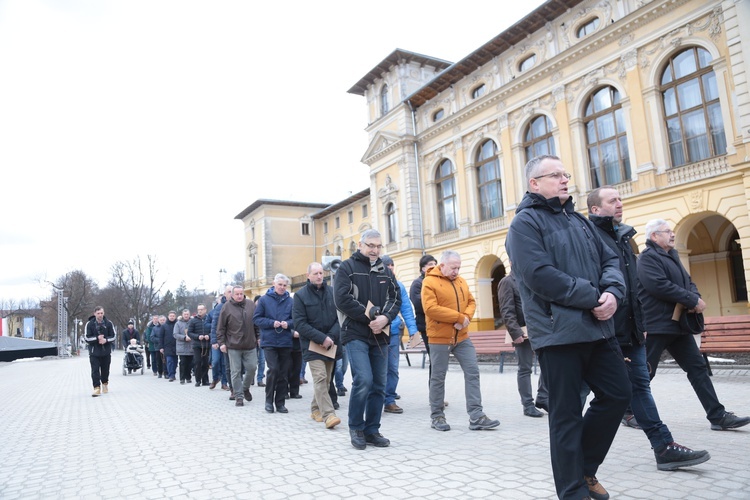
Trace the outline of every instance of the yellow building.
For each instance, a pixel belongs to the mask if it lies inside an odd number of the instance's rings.
[[[626,222],[640,231],[635,240],[643,249],[645,223],[652,218],[665,218],[677,232],[677,249],[708,305],[707,315],[748,314],[747,283],[750,269],[750,229],[748,216],[750,193],[750,36],[739,27],[750,25],[749,1],[663,0],[550,0],[455,64],[401,49],[391,53],[348,91],[365,98],[370,120],[366,129],[370,143],[361,161],[370,168],[369,219],[340,237],[343,258],[360,228],[373,227],[381,231],[388,254],[395,258],[398,278],[408,286],[417,273],[417,261],[424,252],[437,256],[445,249],[457,250],[463,257],[462,272],[478,301],[474,329],[492,329],[496,315],[496,284],[509,268],[504,239],[516,207],[524,193],[523,167],[529,158],[542,153],[557,153],[573,176],[569,187],[579,210],[585,212],[587,192],[601,185],[614,184],[623,196]],[[334,241],[316,237],[311,252],[319,261]],[[333,212],[309,213],[319,236]],[[336,204],[337,215],[355,210],[365,197]]]

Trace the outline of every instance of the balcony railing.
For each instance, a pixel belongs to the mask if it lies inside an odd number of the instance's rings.
[[[729,165],[726,156],[719,156],[691,164],[667,170],[668,182],[669,187],[708,178],[723,174],[729,171]]]
[[[459,230],[457,229],[451,231],[439,233],[434,235],[433,236],[434,243],[437,245],[450,242],[459,239]]]
[[[507,223],[506,217],[503,216],[476,223],[473,227],[474,234],[479,235],[499,230],[500,229],[506,227]]]

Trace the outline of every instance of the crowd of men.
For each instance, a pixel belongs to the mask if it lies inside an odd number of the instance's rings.
[[[505,245],[513,268],[497,287],[501,316],[518,354],[518,388],[524,415],[538,419],[548,413],[551,465],[558,498],[610,498],[596,476],[621,423],[643,430],[652,446],[659,471],[705,463],[711,454],[675,443],[667,426],[661,421],[650,387],[663,350],[667,350],[684,371],[704,407],[712,430],[731,430],[747,425],[750,419],[727,412],[718,400],[703,357],[681,315],[699,318],[706,306],[675,251],[674,234],[666,221],[657,218],[646,225],[646,249],[638,259],[630,243],[636,229],[623,223],[623,205],[618,191],[610,185],[593,190],[588,198],[588,218],[576,212],[566,186],[570,178],[559,158],[545,155],[531,160],[525,167],[527,191],[510,226]],[[306,284],[291,296],[289,277],[277,273],[267,293],[250,301],[241,286],[230,287],[210,312],[201,304],[193,317],[188,309],[153,317],[144,333],[148,365],[156,377],[179,382],[228,390],[236,407],[252,400],[251,387],[256,381],[265,391],[265,412],[285,414],[287,398],[298,399],[303,363],[309,367],[313,384],[310,417],[330,430],[340,423],[338,398],[348,393],[341,383],[348,359],[352,381],[347,414],[351,445],[358,450],[391,445],[380,431],[382,413],[404,413],[396,402],[401,327],[411,336],[420,333],[430,358],[428,394],[431,428],[443,432],[451,430],[445,415],[445,379],[452,354],[463,372],[469,430],[492,430],[501,424],[483,412],[477,354],[468,331],[477,305],[465,279],[460,275],[461,255],[448,249],[437,259],[427,254],[419,260],[420,276],[412,282],[409,292],[396,278],[393,260],[384,254],[380,232],[370,229],[361,234],[357,251],[339,267],[327,284],[321,263],[309,263]],[[99,306],[86,326],[95,397],[108,392],[110,352],[115,338],[113,326]],[[531,384],[531,363],[536,353],[542,371],[535,399]],[[122,334],[123,346],[140,337],[132,322]]]

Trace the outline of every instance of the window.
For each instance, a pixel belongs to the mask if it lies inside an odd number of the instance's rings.
[[[367,204],[363,204],[362,207],[362,218],[364,219],[368,217],[368,206]]]
[[[349,210],[347,214],[348,218],[348,223],[351,224],[352,224],[354,219],[353,214],[353,210]]]
[[[440,108],[442,109],[440,109],[433,113],[432,118],[433,122],[437,122],[438,121],[444,117],[444,109]]]
[[[441,232],[451,231],[456,229],[456,193],[455,180],[453,174],[453,166],[451,161],[446,159],[439,166],[436,174],[437,196],[439,219],[439,227]]]
[[[338,229],[340,228],[340,218],[341,217],[337,216],[335,218],[335,228]]]
[[[327,234],[328,232],[328,223],[327,221],[323,223],[323,230],[324,234]]]
[[[309,223],[305,222],[304,222],[302,223],[301,224],[301,234],[306,236],[309,235],[310,235],[310,227]]]
[[[676,167],[726,153],[727,147],[715,73],[710,66],[711,56],[704,48],[693,47],[682,51],[671,57],[661,77],[661,88],[672,166]]]
[[[473,89],[471,94],[473,99],[476,99],[484,95],[486,91],[486,87],[485,84],[481,84]]]
[[[381,112],[381,116],[385,115],[389,112],[390,108],[389,90],[387,85],[383,85],[380,95]]]
[[[596,17],[589,20],[579,27],[576,33],[577,38],[582,38],[596,31],[600,24],[600,18]]]
[[[524,59],[520,62],[518,67],[519,71],[519,72],[523,72],[531,68],[535,65],[536,61],[536,54],[533,54],[528,57]]]
[[[584,124],[585,124],[591,182],[591,187],[596,188],[604,185],[621,183],[631,178],[629,155],[625,128],[619,92],[615,88],[608,86],[598,90],[588,99],[585,109]]]
[[[746,284],[744,266],[741,247],[739,243],[739,233],[735,231],[729,243],[729,249],[728,249],[730,269],[733,287],[734,297],[734,302],[746,302],[748,298],[747,288]]]
[[[388,203],[385,208],[385,215],[386,231],[388,239],[388,243],[392,243],[397,241],[396,222],[396,216],[395,205],[392,203]]]
[[[494,141],[488,139],[481,146],[477,154],[476,160],[478,179],[478,183],[480,211],[480,220],[486,220],[499,217],[503,213],[499,162],[498,155],[498,149]]]
[[[552,125],[550,119],[542,114],[532,119],[527,128],[525,133],[523,146],[525,150],[526,158],[527,162],[533,158],[540,155],[555,155],[554,143],[552,133]]]

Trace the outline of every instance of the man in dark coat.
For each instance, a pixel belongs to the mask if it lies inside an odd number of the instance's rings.
[[[221,352],[228,354],[234,397],[236,406],[244,406],[244,400],[251,401],[252,397],[249,389],[257,368],[257,340],[253,323],[255,304],[244,295],[244,290],[242,286],[233,286],[231,297],[221,309],[217,325],[217,340]],[[246,373],[243,380],[243,367]]]
[[[648,332],[647,343],[647,361],[651,369],[650,376],[654,378],[662,352],[666,349],[674,358],[682,370],[686,372],[694,390],[704,408],[712,430],[726,430],[739,428],[750,423],[750,417],[738,417],[725,409],[718,399],[704,360],[692,335],[682,329],[679,321],[680,311],[703,313],[706,305],[683,265],[675,248],[675,234],[665,220],[655,219],[646,224],[646,248],[640,256],[638,266],[639,298],[642,303],[645,327]]]
[[[113,324],[104,315],[104,310],[102,306],[97,306],[94,311],[94,315],[90,317],[86,325],[84,338],[88,345],[92,381],[94,389],[92,395],[94,397],[108,393],[108,387],[111,359],[111,354],[116,338]]]
[[[123,349],[126,349],[132,339],[136,339],[137,343],[140,344],[140,333],[135,329],[133,320],[129,320],[126,329],[122,331],[122,336],[121,341]]]
[[[336,359],[340,357],[340,329],[333,297],[333,290],[325,283],[323,268],[320,263],[314,262],[308,266],[307,274],[308,284],[294,294],[293,315],[295,327],[299,333],[302,347],[304,361],[308,363],[313,382],[314,393],[311,404],[311,418],[316,421],[325,423],[326,428],[330,429],[342,422],[335,413],[329,390]],[[310,348],[310,346],[324,348],[329,354],[323,354]]]
[[[176,342],[174,335],[174,330],[177,320],[177,313],[174,311],[169,311],[166,321],[162,323],[156,334],[158,340],[159,350],[166,364],[165,369],[165,377],[171,382],[175,381],[178,360]]]
[[[197,305],[197,314],[188,321],[187,334],[192,340],[194,370],[196,381],[195,386],[209,385],[208,374],[208,367],[210,362],[211,350],[211,324],[206,322],[207,307],[203,304]]]

